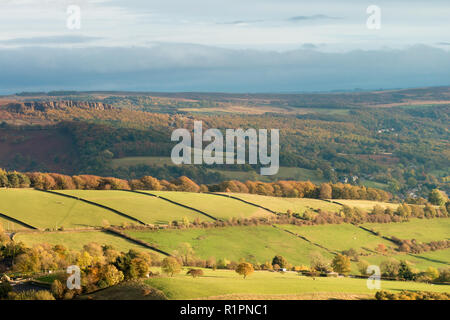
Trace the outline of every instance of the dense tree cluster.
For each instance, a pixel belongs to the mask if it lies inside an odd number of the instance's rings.
[[[316,185],[308,181],[280,181],[269,183],[254,181],[241,182],[236,180],[227,181],[214,185],[199,185],[184,175],[171,181],[162,180],[149,176],[145,176],[139,179],[125,180],[112,177],[101,177],[93,175],[79,175],[71,176],[55,173],[43,173],[39,172],[23,173],[14,171],[10,172],[0,169],[0,187],[19,188],[34,188],[48,190],[80,189],[87,190],[164,190],[171,191],[204,192],[212,191],[217,192],[224,192],[247,193],[280,197],[336,199],[359,199],[385,201],[391,199],[392,195],[385,191],[378,189],[341,183]]]

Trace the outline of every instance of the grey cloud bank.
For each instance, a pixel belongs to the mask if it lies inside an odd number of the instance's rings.
[[[11,49],[0,49],[1,94],[22,91],[52,90],[59,89],[90,90],[186,91],[274,92],[291,92],[389,88],[446,85],[450,85],[450,51],[421,45],[412,46],[401,50],[376,50],[368,51],[358,50],[345,53],[328,53],[307,49],[282,52],[226,49],[197,45],[162,43],[150,47],[120,48],[94,47],[90,48],[62,48],[26,47]]]

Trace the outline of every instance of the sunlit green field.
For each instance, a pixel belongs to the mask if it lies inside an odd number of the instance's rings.
[[[164,292],[169,299],[181,299],[222,298],[227,297],[235,299],[279,299],[300,298],[304,296],[311,297],[311,292],[318,296],[323,295],[323,298],[339,298],[341,294],[353,294],[363,298],[373,298],[376,290],[367,289],[367,279],[338,278],[306,277],[300,276],[293,272],[281,273],[262,271],[257,271],[245,279],[233,271],[220,270],[212,271],[205,268],[203,277],[193,278],[185,274],[186,270],[173,277],[154,277],[144,281],[151,286]],[[419,290],[439,292],[449,292],[450,287],[442,285],[432,285],[421,283],[394,281],[381,281],[381,289],[392,291],[407,290]]]
[[[227,220],[234,217],[239,218],[244,218],[268,216],[272,216],[272,213],[254,206],[242,202],[237,200],[216,195],[200,193],[177,192],[165,191],[144,191],[146,192],[164,197],[176,202],[202,211],[216,218]]]
[[[401,239],[415,239],[422,242],[428,242],[438,240],[443,240],[450,239],[450,218],[438,218],[436,219],[412,219],[407,222],[383,224],[378,224],[374,223],[364,224],[364,226],[378,232],[382,235],[389,236],[389,237],[394,236]]]
[[[338,199],[334,199],[335,202],[351,207],[356,207],[361,209],[365,211],[369,211],[373,209],[374,206],[378,205],[385,209],[386,208],[390,208],[394,210],[400,205],[398,204],[377,201],[363,200],[354,200]]]
[[[276,212],[285,213],[290,210],[294,213],[302,213],[310,209],[316,210],[319,209],[330,212],[337,212],[342,209],[342,206],[337,204],[317,199],[301,198],[288,198],[265,196],[252,194],[238,193],[224,193],[250,202],[267,208]]]
[[[125,239],[106,232],[96,231],[89,231],[87,232],[63,232],[19,233],[15,235],[14,240],[17,242],[22,242],[29,246],[44,243],[48,243],[54,245],[58,244],[63,245],[69,249],[78,250],[82,249],[84,245],[93,242],[102,245],[108,244],[112,246],[117,250],[124,252],[126,252],[130,249],[135,249],[141,251],[152,252],[150,253],[160,254],[143,246],[136,244]]]
[[[389,255],[373,255],[365,257],[360,257],[360,259],[368,261],[370,264],[379,265],[384,261],[392,259],[399,261],[407,261],[413,269],[420,271],[425,271],[429,266],[433,267],[437,269],[446,268],[450,267],[450,249],[445,249],[443,250],[431,251],[418,254],[411,254],[401,253]],[[357,268],[355,263],[352,267],[354,272],[357,273]]]
[[[61,227],[72,228],[82,228],[96,226],[102,226],[104,220],[107,220],[110,224],[119,225],[123,223],[131,223],[133,221],[109,211],[80,201],[44,192],[28,189],[0,189],[0,212],[37,228],[44,229],[48,228],[52,229]]]
[[[141,231],[127,231],[129,235],[153,244],[157,244],[158,248],[170,253],[177,249],[180,243],[190,243],[195,251],[196,256],[203,259],[207,259],[214,256],[216,260],[223,259],[238,262],[242,259],[255,263],[257,262],[261,264],[271,260],[277,254],[283,255],[290,263],[300,265],[302,264],[309,265],[311,252],[319,252],[328,257],[333,257],[330,253],[303,240],[295,236],[271,226],[243,227],[232,227],[201,229],[177,230]]]
[[[0,224],[3,229],[3,230],[10,231],[25,230],[30,229],[26,227],[17,223],[15,223],[12,221],[8,219],[1,217],[0,218]]]
[[[201,221],[213,221],[206,216],[193,211],[158,198],[136,193],[123,191],[105,190],[64,190],[59,192],[75,196],[104,205],[124,213],[148,224],[167,224],[173,221],[180,221],[185,218],[192,222],[197,218]]]
[[[338,252],[352,248],[360,252],[366,253],[371,251],[363,249],[365,248],[374,251],[379,244],[383,244],[387,247],[393,247],[392,243],[350,224],[342,224],[338,225],[325,225],[305,226],[285,225],[281,225],[278,227],[286,229],[303,236],[312,242],[317,243],[331,250]]]

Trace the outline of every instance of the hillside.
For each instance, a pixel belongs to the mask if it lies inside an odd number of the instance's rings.
[[[130,179],[139,176],[149,175],[169,181],[185,174],[199,183],[217,183],[227,179],[248,180],[261,179],[267,181],[267,177],[258,177],[258,166],[177,166],[168,161],[173,144],[170,140],[170,133],[177,128],[192,128],[193,119],[204,122],[204,128],[277,128],[281,131],[280,172],[276,179],[310,180],[316,182],[352,181],[357,184],[382,188],[402,197],[411,195],[425,197],[434,187],[450,192],[448,181],[448,142],[449,87],[325,94],[247,94],[179,93],[71,92],[29,93],[2,97],[0,101],[0,167],[12,170],[31,171],[51,171],[72,174],[86,173]]]

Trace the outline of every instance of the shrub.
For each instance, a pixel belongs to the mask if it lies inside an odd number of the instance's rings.
[[[204,274],[203,270],[199,269],[190,269],[187,273],[187,275],[191,275],[194,278],[199,277],[204,275]]]

